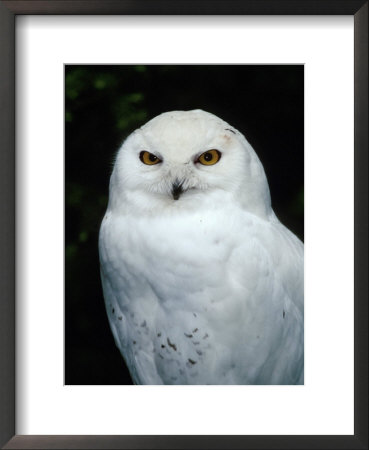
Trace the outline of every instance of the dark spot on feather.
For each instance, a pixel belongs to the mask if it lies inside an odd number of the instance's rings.
[[[196,350],[196,353],[201,356],[202,355],[202,351],[198,350]]]
[[[184,333],[185,336],[189,338],[192,338],[194,336],[191,334]]]
[[[122,316],[120,316],[119,315],[118,320],[122,320]]]
[[[228,131],[232,132],[230,133],[236,134],[235,131],[231,130],[233,129],[228,129],[228,128],[224,130]]]
[[[165,345],[163,344],[162,343],[161,348],[165,348]]]
[[[210,336],[206,333],[203,338],[204,339],[208,338]]]
[[[161,333],[159,333],[158,332],[157,337],[161,337]]]
[[[115,311],[115,310],[116,309],[112,308],[112,312],[114,315]]]
[[[159,352],[158,354],[161,359],[165,359],[164,358]]]
[[[136,341],[134,339],[133,342],[134,346],[136,343]]]
[[[283,309],[283,318],[285,318],[285,311]]]
[[[146,320],[144,320],[141,324],[140,326],[142,327],[146,327]]]
[[[167,342],[170,347],[172,347],[176,352],[177,348],[176,345],[170,342],[169,338],[167,338]]]
[[[191,342],[195,345],[199,345],[201,343],[198,341],[193,341]]]
[[[196,317],[197,317],[196,313],[193,313],[193,316]]]
[[[196,328],[191,332],[196,333],[198,330],[198,328]]]
[[[189,363],[193,365],[196,364],[196,361],[193,360],[189,358],[188,361]]]

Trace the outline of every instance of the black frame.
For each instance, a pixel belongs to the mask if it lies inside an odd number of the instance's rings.
[[[6,1],[0,0],[0,206],[0,294],[0,444],[9,449],[41,448],[110,449],[127,448],[217,449],[221,448],[236,449],[368,449],[368,0],[151,0],[14,0]],[[332,436],[130,436],[15,436],[15,193],[15,16],[22,14],[103,14],[196,15],[200,14],[213,15],[266,15],[296,14],[333,15],[354,15],[355,66],[354,115],[355,154],[354,159],[355,181],[354,267],[355,271],[354,291],[355,323],[354,377],[355,383],[354,402],[354,435]]]

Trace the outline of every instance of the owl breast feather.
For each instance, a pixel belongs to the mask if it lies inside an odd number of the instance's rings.
[[[301,309],[302,283],[295,259],[302,258],[293,238],[289,244],[290,258],[278,255],[276,241],[280,240],[285,247],[290,237],[282,228],[275,231],[270,224],[254,216],[245,214],[237,219],[230,214],[220,215],[216,212],[206,216],[199,214],[175,217],[122,217],[108,214],[102,225],[100,236],[100,253],[103,285],[107,311],[115,339],[136,383],[154,384],[296,384],[301,377],[303,348],[302,333],[303,316]],[[282,279],[287,276],[296,278],[295,289],[285,288],[289,284]],[[288,364],[291,357],[297,362]]]

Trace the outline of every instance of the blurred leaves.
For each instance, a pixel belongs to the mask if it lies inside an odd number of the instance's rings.
[[[136,126],[135,125],[139,123],[144,122],[147,117],[147,112],[144,108],[143,99],[144,101],[144,96],[142,93],[136,92],[121,97],[116,103],[114,110],[115,115],[116,119],[116,125],[118,129],[124,131]]]

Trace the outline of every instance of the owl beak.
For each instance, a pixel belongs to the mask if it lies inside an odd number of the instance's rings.
[[[183,192],[182,182],[181,182],[177,180],[173,183],[172,188],[172,193],[171,191],[174,200],[178,200],[180,196]]]

